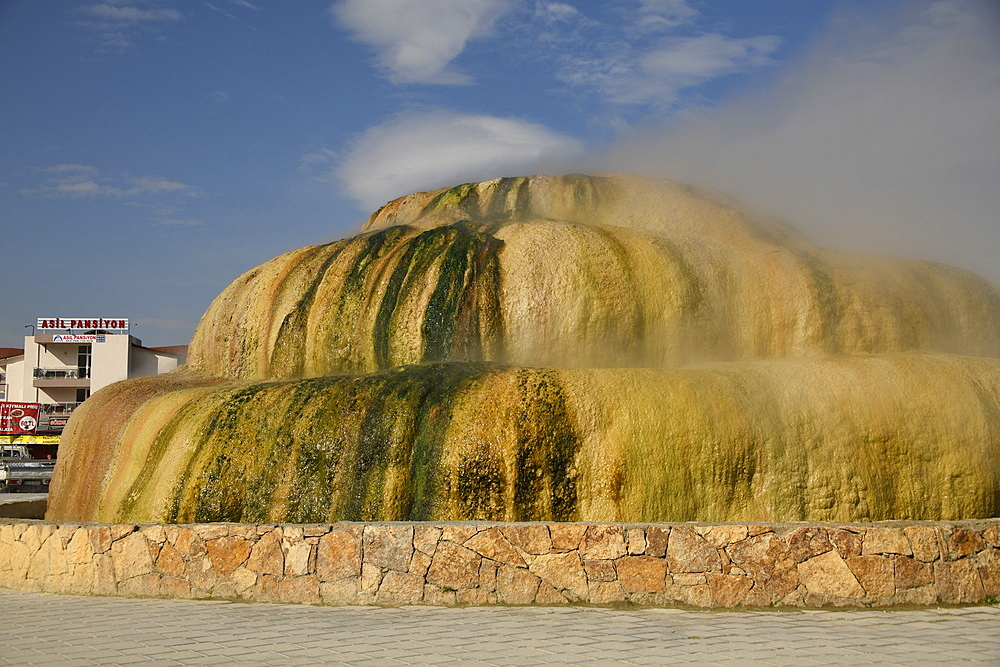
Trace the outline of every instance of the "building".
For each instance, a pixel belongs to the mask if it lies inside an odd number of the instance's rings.
[[[24,337],[24,349],[0,348],[0,401],[41,403],[37,436],[16,436],[29,445],[58,446],[58,436],[72,411],[93,393],[108,385],[126,379],[169,372],[186,361],[186,346],[155,348],[144,347],[139,339],[128,333],[128,320],[116,318],[71,319],[63,318],[40,318],[33,334]],[[9,439],[14,436],[0,436]]]

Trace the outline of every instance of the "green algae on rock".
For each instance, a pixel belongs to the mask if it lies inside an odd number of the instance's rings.
[[[209,307],[191,343],[188,368],[171,374],[119,383],[95,395],[72,417],[52,488],[48,517],[56,520],[314,522],[343,520],[776,521],[791,520],[966,519],[1000,514],[1000,289],[969,272],[928,262],[854,255],[816,248],[786,225],[744,213],[689,188],[637,176],[578,176],[501,179],[404,197],[378,210],[356,237],[287,253],[239,277]]]

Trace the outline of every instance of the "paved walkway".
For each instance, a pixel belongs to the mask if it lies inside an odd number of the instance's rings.
[[[312,663],[370,665],[454,664],[459,665],[560,665],[730,663],[785,665],[865,664],[1000,664],[1000,605],[900,611],[767,611],[617,610],[597,608],[431,608],[320,607],[199,601],[74,597],[0,590],[0,664],[72,665],[153,663],[160,664],[295,664]]]

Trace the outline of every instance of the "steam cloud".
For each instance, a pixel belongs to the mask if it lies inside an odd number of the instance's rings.
[[[840,12],[800,64],[765,89],[711,110],[691,110],[663,125],[640,128],[620,142],[603,167],[707,185],[736,196],[749,207],[786,217],[821,243],[840,248],[934,259],[963,266],[999,283],[1000,212],[1000,5],[974,0],[909,3],[893,14],[855,7]]]

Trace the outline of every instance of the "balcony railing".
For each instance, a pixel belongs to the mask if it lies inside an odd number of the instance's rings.
[[[71,368],[64,367],[62,368],[34,368],[34,379],[90,379],[90,369],[84,368]]]
[[[73,412],[82,403],[78,402],[74,402],[70,403],[42,404],[41,411],[43,414],[56,415],[67,415]]]

